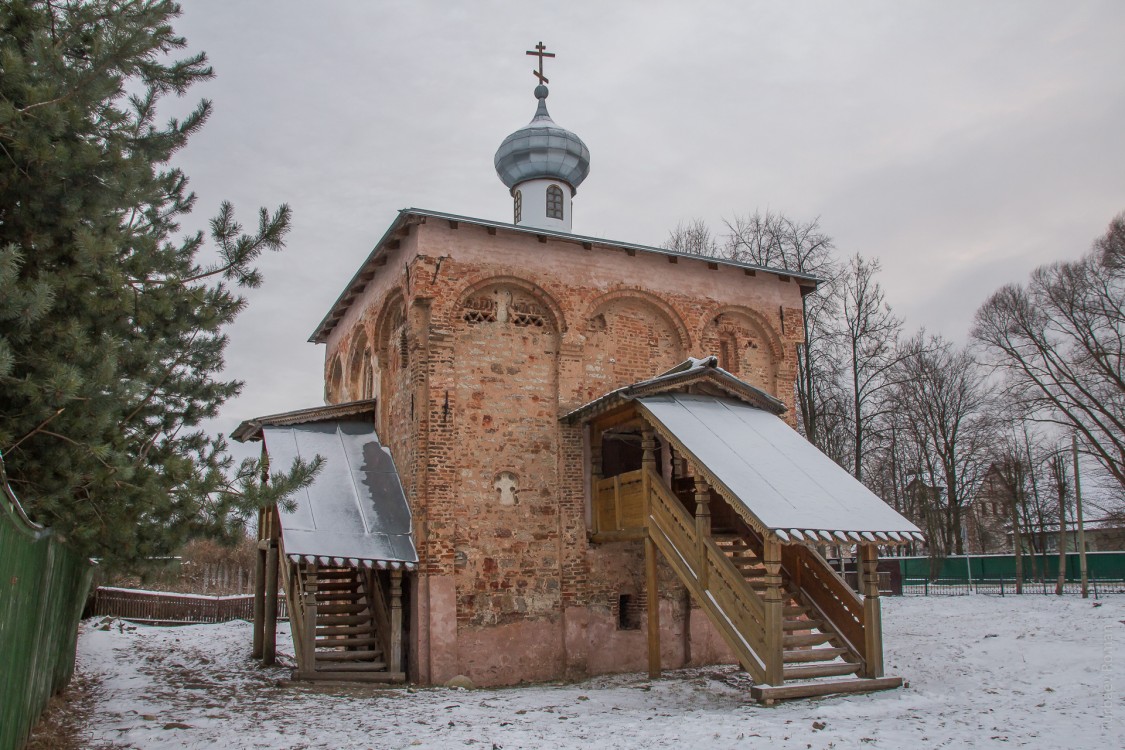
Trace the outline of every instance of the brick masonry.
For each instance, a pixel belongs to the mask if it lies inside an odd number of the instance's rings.
[[[718,355],[723,367],[790,404],[796,375],[796,348],[802,339],[800,286],[787,277],[690,259],[618,249],[428,218],[415,223],[327,339],[324,396],[331,403],[373,396],[379,399],[377,430],[394,457],[412,507],[421,564],[411,588],[409,667],[414,681],[437,684],[456,674],[466,674],[479,684],[500,685],[645,668],[645,628],[622,628],[619,607],[624,594],[633,607],[644,603],[643,550],[639,542],[596,544],[588,541],[587,445],[582,429],[559,424],[559,416],[611,390],[655,375],[691,356]],[[662,650],[668,667],[730,660],[729,653],[666,567],[661,582]]]

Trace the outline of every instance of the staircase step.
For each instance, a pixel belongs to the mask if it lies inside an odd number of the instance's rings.
[[[324,592],[319,589],[316,595],[317,601],[357,601],[364,598],[364,594],[360,592],[346,591],[332,591]]]
[[[813,634],[791,635],[785,635],[783,640],[784,646],[789,647],[812,646],[824,644],[832,640],[833,635],[829,633],[815,633]]]
[[[365,623],[371,624],[371,615],[323,615],[318,610],[317,621],[317,627],[348,625],[357,625]]]
[[[323,648],[359,648],[377,646],[381,646],[381,640],[373,636],[368,637],[326,638],[319,637],[315,639],[315,645],[318,649]]]
[[[788,663],[821,662],[831,661],[849,651],[845,648],[834,648],[807,649],[789,650],[783,652],[783,662]]]
[[[780,686],[756,685],[751,687],[751,697],[769,706],[779,700],[819,696],[835,694],[859,693],[900,688],[903,683],[902,677],[888,677],[884,678],[862,678],[793,684]]]
[[[793,680],[850,674],[854,674],[859,671],[861,665],[847,662],[835,664],[817,664],[784,668],[783,673],[784,680]]]
[[[795,617],[804,614],[810,610],[806,607],[801,605],[788,605],[783,608],[783,616],[789,618]]]
[[[371,661],[382,657],[382,652],[374,650],[363,650],[359,651],[329,651],[327,652],[319,651],[315,653],[315,660],[318,662],[324,661],[331,662],[350,662]]]
[[[317,613],[326,615],[339,614],[357,614],[367,610],[367,605],[364,601],[351,604],[329,604],[317,606]]]
[[[357,672],[382,671],[386,669],[386,663],[382,661],[377,661],[357,663],[321,662],[318,658],[314,667],[318,671],[322,670],[334,672]]]
[[[788,619],[783,621],[783,630],[787,631],[800,630],[811,630],[820,628],[824,621],[817,619],[810,619],[790,620]]]
[[[322,582],[318,581],[318,592],[325,591],[353,591],[359,587],[359,582],[355,581],[327,582]]]
[[[316,628],[316,634],[318,637],[323,636],[369,635],[374,633],[373,626],[368,619],[366,624],[362,624],[353,626],[323,626],[318,624]]]

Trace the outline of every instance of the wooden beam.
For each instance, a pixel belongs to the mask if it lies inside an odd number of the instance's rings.
[[[880,605],[877,567],[878,561],[878,549],[876,545],[860,545],[860,550],[863,581],[864,632],[865,650],[865,666],[861,676],[869,678],[878,678],[883,676],[883,649],[881,627],[881,609]]]
[[[318,564],[314,563],[308,563],[306,568],[302,611],[303,619],[303,635],[302,642],[297,645],[303,657],[302,670],[315,671],[315,641],[317,606],[318,574]]]
[[[390,652],[388,656],[388,668],[390,672],[397,673],[402,671],[402,632],[403,628],[402,597],[402,570],[391,570],[390,575],[390,594],[391,598],[390,609]]]
[[[261,659],[263,654],[263,640],[265,620],[265,593],[266,587],[265,576],[267,551],[258,547],[255,552],[253,619],[252,658]]]
[[[751,687],[751,697],[768,705],[777,700],[811,697],[835,694],[843,694],[869,692],[900,688],[903,683],[902,677],[885,677],[877,679],[852,679],[776,686],[756,685]]]
[[[766,573],[765,578],[766,588],[764,596],[765,616],[764,620],[765,636],[765,652],[762,656],[765,663],[765,682],[774,686],[780,686],[784,679],[783,642],[783,608],[785,597],[781,589],[781,554],[780,543],[773,534],[765,536],[763,544],[763,560]]]
[[[659,678],[661,673],[661,663],[659,623],[659,597],[657,567],[657,550],[651,536],[645,536],[645,554],[647,601],[648,661],[649,677],[653,679]]]
[[[265,569],[265,580],[264,603],[265,607],[263,628],[262,663],[268,667],[276,662],[276,637],[278,613],[278,601],[277,597],[278,581],[278,548],[276,542],[271,540],[270,546],[266,552]]]
[[[710,495],[710,489],[705,479],[696,474],[695,479],[695,521],[697,540],[697,559],[696,563],[700,588],[706,591],[709,587],[707,557],[707,543],[711,536],[711,514],[709,505]]]

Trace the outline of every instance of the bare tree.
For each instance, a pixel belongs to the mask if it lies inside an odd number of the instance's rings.
[[[725,258],[763,267],[812,275],[822,280],[817,292],[804,297],[803,331],[805,342],[798,349],[798,377],[795,396],[801,428],[808,439],[837,460],[841,460],[843,444],[839,422],[846,411],[838,386],[841,371],[836,331],[839,301],[834,284],[836,274],[834,246],[830,237],[821,230],[817,219],[805,222],[791,219],[780,213],[757,211],[725,221],[727,235],[720,240],[700,218],[680,223],[669,235],[663,246],[677,251]]]
[[[843,315],[841,335],[841,345],[846,357],[846,367],[850,400],[852,474],[863,482],[865,461],[870,461],[868,446],[869,439],[892,409],[892,400],[886,397],[896,382],[895,376],[904,357],[911,356],[910,351],[898,346],[903,322],[894,315],[885,300],[885,294],[876,277],[881,267],[877,259],[868,260],[857,254],[849,259],[839,284]]]
[[[663,248],[683,253],[715,257],[723,257],[724,253],[717,239],[708,226],[702,219],[697,218],[686,221],[682,221],[670,232],[668,237],[662,245]]]
[[[985,345],[994,365],[1006,375],[1005,386],[1012,400],[1020,406],[1029,419],[1076,429],[1085,448],[1125,488],[1125,255],[1125,213],[1114,219],[1105,235],[1096,242],[1091,252],[1078,261],[1050,264],[1037,269],[1026,286],[1011,284],[1000,289],[977,311],[973,336]]]
[[[899,410],[917,451],[920,473],[929,476],[929,486],[942,489],[934,501],[940,509],[942,523],[938,540],[931,537],[931,544],[963,555],[962,522],[962,507],[972,497],[987,466],[987,448],[992,438],[992,421],[987,413],[990,391],[983,372],[971,355],[939,337],[927,338],[920,334],[906,342],[895,389],[895,408]]]

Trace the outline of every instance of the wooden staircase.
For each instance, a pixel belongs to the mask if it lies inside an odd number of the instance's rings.
[[[692,516],[653,469],[640,470],[646,502],[647,544],[659,551],[756,682],[751,695],[768,705],[780,699],[894,688],[902,684],[901,678],[883,678],[877,609],[865,604],[815,551],[802,545],[781,545],[777,539],[766,541],[740,521],[718,533],[711,532],[709,514]],[[650,582],[655,580],[654,563],[650,563]]]
[[[369,569],[345,566],[319,566],[307,563],[295,563],[287,567],[284,584],[289,600],[293,636],[297,653],[298,668],[293,675],[295,679],[395,682],[405,681],[400,659],[394,656],[401,651],[401,633],[393,633],[391,614],[378,572]],[[391,587],[392,606],[401,607],[401,591]]]

